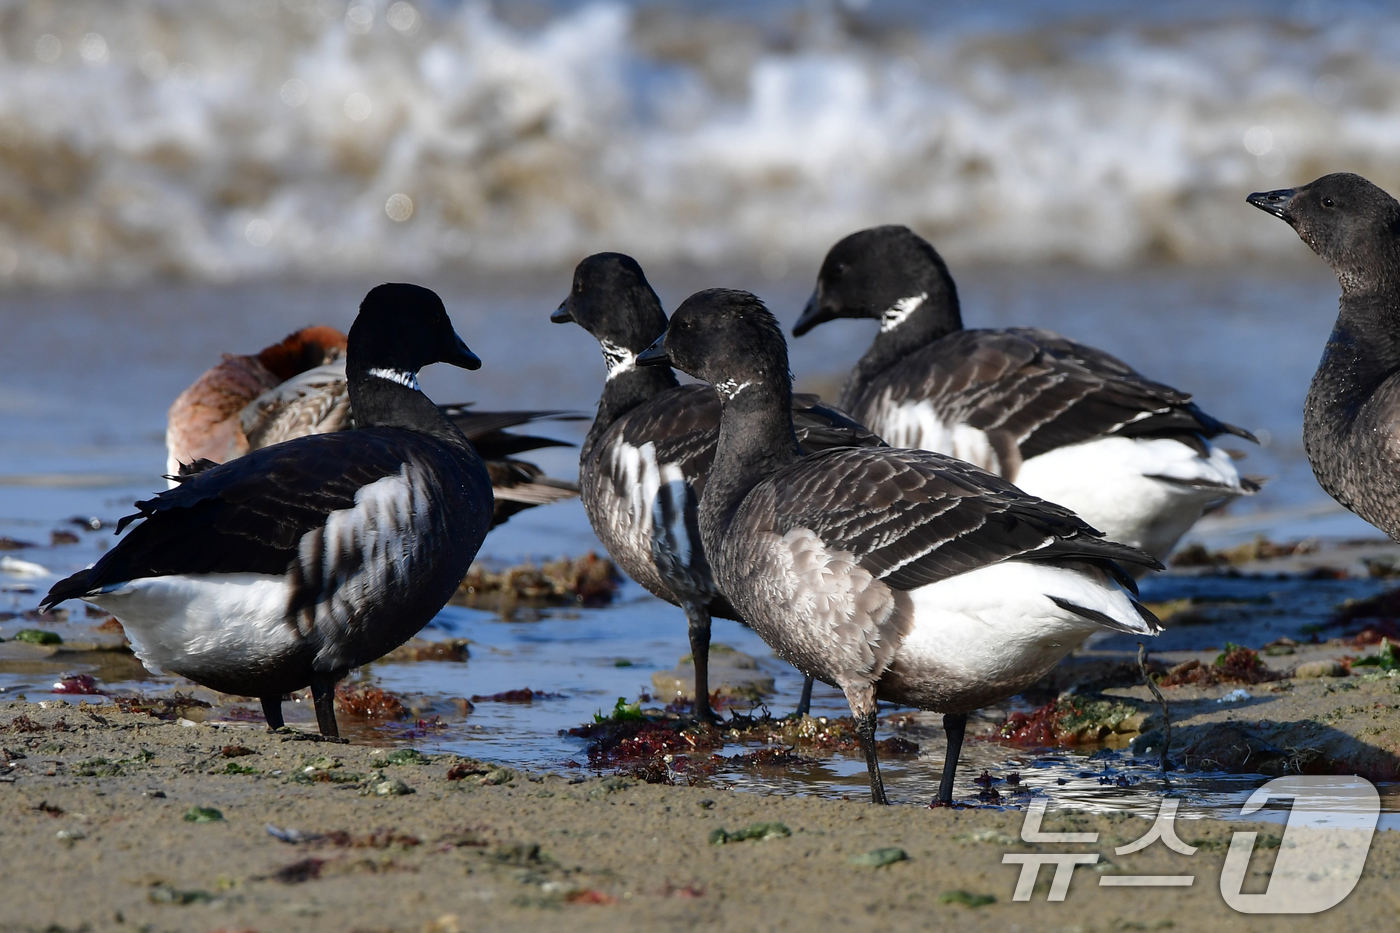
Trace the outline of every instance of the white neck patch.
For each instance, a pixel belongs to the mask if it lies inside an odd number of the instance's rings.
[[[732,378],[720,383],[714,385],[715,389],[729,400],[732,400],[745,389],[756,383],[749,381],[739,383]]]
[[[422,391],[415,372],[381,368],[370,368],[368,374],[387,380],[416,391]]]
[[[882,314],[880,332],[887,332],[902,324],[910,315],[924,303],[928,296],[927,291],[918,295],[903,298],[898,300]]]
[[[630,350],[601,337],[599,341],[608,371],[607,378],[609,380],[635,368],[636,354]]]

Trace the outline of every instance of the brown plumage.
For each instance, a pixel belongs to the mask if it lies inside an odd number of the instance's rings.
[[[224,355],[223,361],[205,373],[176,399],[169,410],[167,433],[167,473],[176,476],[246,455],[252,451],[301,437],[345,430],[354,426],[344,368],[346,336],[329,326],[310,326],[253,355]],[[475,412],[465,405],[439,406],[485,459],[495,495],[494,526],[522,509],[578,496],[577,483],[548,477],[536,465],[512,458],[513,453],[553,446],[570,446],[564,441],[506,432],[508,428],[542,419],[573,420],[576,416],[556,411]]]
[[[180,465],[204,459],[219,463],[244,455],[252,448],[238,416],[248,404],[268,390],[309,369],[342,359],[346,348],[346,336],[332,327],[311,325],[252,355],[224,354],[222,362],[209,370],[180,394],[169,409],[166,439],[168,452],[167,472],[177,474]]]

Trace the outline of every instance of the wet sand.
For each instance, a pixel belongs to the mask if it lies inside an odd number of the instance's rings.
[[[451,930],[860,929],[1059,930],[1258,929],[1260,921],[1226,907],[1217,884],[1231,832],[1251,829],[1276,838],[1281,827],[1212,820],[1179,821],[1179,836],[1201,849],[1188,858],[1156,844],[1137,854],[1117,857],[1111,848],[1141,837],[1150,823],[1134,816],[1050,815],[1044,829],[1100,832],[1096,845],[1046,846],[1020,843],[1021,810],[874,808],[863,800],[783,798],[704,788],[653,786],[618,777],[584,779],[507,770],[451,755],[416,756],[358,745],[310,741],[305,733],[269,734],[258,724],[190,725],[96,708],[10,703],[0,708],[0,742],[11,765],[0,779],[0,838],[7,853],[1,930]],[[1400,833],[1379,832],[1362,879],[1350,897],[1325,915],[1331,931],[1369,930],[1400,907],[1393,876],[1400,871]],[[1047,903],[1048,868],[1029,903],[1012,901],[1019,866],[1002,864],[1003,854],[1038,850],[1101,852],[1099,867],[1078,869],[1065,902]],[[1114,889],[1096,885],[1102,873],[1195,875],[1190,888]],[[712,844],[715,830],[737,831],[758,823],[782,823],[771,839]],[[908,858],[877,868],[852,863],[877,849],[901,848]],[[1252,884],[1264,885],[1276,848],[1256,850]],[[1314,928],[1316,917],[1269,917],[1270,930]],[[222,818],[197,822],[198,808],[213,808]]]

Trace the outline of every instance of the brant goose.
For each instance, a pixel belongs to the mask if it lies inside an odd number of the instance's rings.
[[[1093,631],[1106,629],[1147,636],[1161,630],[1152,614],[1136,602],[1134,582],[1118,562],[1159,569],[1160,563],[1137,549],[1107,540],[1067,509],[1027,495],[1005,480],[968,463],[929,451],[885,448],[839,448],[803,456],[794,436],[787,351],[778,323],[758,298],[746,292],[712,288],[692,296],[677,309],[663,337],[635,359],[639,366],[668,363],[719,388],[722,424],[713,463],[699,506],[699,529],[717,584],[776,653],[801,670],[840,687],[849,701],[868,766],[873,801],[886,803],[874,745],[877,699],[943,712],[949,746],[938,798],[948,804],[968,712],[1026,689]]]
[[[1303,444],[1318,482],[1336,501],[1400,542],[1400,474],[1395,470],[1400,447],[1400,254],[1400,204],[1386,192],[1356,174],[1329,174],[1301,187],[1250,194],[1247,202],[1286,221],[1335,272],[1342,290],[1338,316],[1311,384],[1304,408]]]
[[[355,425],[346,384],[345,335],[329,326],[307,327],[254,355],[227,355],[179,395],[168,412],[167,469],[172,485],[191,472],[190,465],[202,460],[218,464],[293,438],[349,429]],[[536,465],[513,458],[514,453],[554,446],[570,446],[567,442],[541,437],[509,433],[506,429],[539,420],[578,420],[577,416],[557,411],[474,412],[469,405],[442,405],[442,410],[452,419],[485,460],[496,493],[493,526],[524,509],[578,495],[577,483],[549,478]]]
[[[714,584],[699,534],[695,510],[712,462],[720,424],[720,397],[707,385],[682,385],[666,367],[637,368],[633,360],[666,330],[667,317],[636,260],[618,253],[601,253],[586,258],[576,268],[571,293],[550,317],[556,323],[576,322],[600,342],[608,372],[594,423],[584,442],[580,458],[581,497],[595,533],[624,572],[656,596],[682,608],[686,614],[696,673],[696,716],[710,718],[707,664],[712,616],[743,620]],[[808,394],[792,399],[799,440],[808,450],[883,443],[860,425]],[[807,678],[798,712],[806,713],[810,702],[811,680]]]
[[[1209,442],[1222,432],[1253,440],[1251,433],[1207,415],[1183,392],[1147,379],[1112,355],[1039,328],[963,330],[956,287],[943,260],[930,244],[904,226],[883,226],[855,232],[832,247],[821,266],[815,291],[792,332],[798,337],[820,323],[839,317],[879,319],[880,331],[847,380],[838,404],[895,446],[917,447],[956,456],[1004,477],[1032,495],[1065,505],[1113,540],[1139,547],[1161,560],[1211,504],[1257,491],[1258,482],[1241,477],[1228,452]]]
[[[417,633],[445,605],[466,572],[491,523],[492,489],[484,464],[466,438],[419,389],[416,372],[436,361],[476,370],[481,363],[456,334],[438,295],[417,285],[385,284],[368,292],[348,338],[349,391],[359,429],[291,440],[194,473],[174,488],[135,505],[139,512],[120,521],[118,531],[138,517],[143,520],[95,565],[55,584],[43,601],[44,611],[69,598],[80,598],[114,614],[123,625],[138,657],[152,671],[168,670],[222,692],[258,696],[271,729],[282,726],[281,697],[309,684],[322,734],[335,737],[334,684],[351,669],[375,660]]]

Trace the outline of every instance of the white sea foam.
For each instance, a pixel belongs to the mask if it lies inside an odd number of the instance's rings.
[[[595,249],[624,249],[644,262],[758,260],[775,275],[799,257],[810,263],[841,235],[871,223],[907,222],[926,234],[953,260],[1073,260],[1106,266],[1160,256],[1190,262],[1255,255],[1297,256],[1296,237],[1242,204],[1243,194],[1347,168],[1400,192],[1400,17],[1359,5],[1331,21],[1203,14],[1162,24],[1084,17],[1017,25],[856,30],[840,15],[811,10],[777,30],[732,17],[596,3],[560,10],[531,26],[510,25],[487,6],[328,0],[221,0],[211,3],[8,0],[0,64],[0,282],[69,283],[174,274],[209,279],[283,273],[416,272],[448,265],[518,268],[564,265]]]

